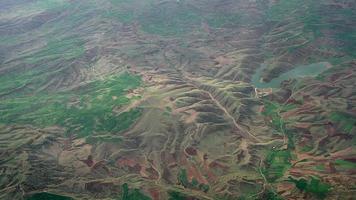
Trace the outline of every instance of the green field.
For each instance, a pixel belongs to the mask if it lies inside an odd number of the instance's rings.
[[[120,107],[129,103],[137,97],[134,97],[130,99],[125,96],[127,90],[137,88],[141,83],[140,77],[131,75],[126,73],[118,76],[113,76],[105,80],[98,80],[80,88],[75,91],[61,92],[55,94],[47,93],[42,93],[3,99],[0,104],[1,113],[0,122],[6,124],[10,124],[14,123],[21,124],[30,124],[42,127],[57,125],[66,127],[67,133],[82,136],[87,136],[97,132],[120,132],[129,128],[136,119],[141,115],[141,108],[135,108],[119,114],[113,113],[114,107]]]

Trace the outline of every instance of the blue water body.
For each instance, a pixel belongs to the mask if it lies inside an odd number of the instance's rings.
[[[281,74],[277,77],[268,82],[261,82],[261,75],[264,69],[269,66],[262,64],[260,68],[257,69],[255,73],[252,77],[252,84],[257,88],[279,88],[281,83],[285,80],[287,80],[300,77],[315,76],[319,74],[328,69],[329,65],[329,63],[325,62],[318,62],[320,63],[315,63],[308,65],[304,65],[298,66],[292,70],[289,71]]]

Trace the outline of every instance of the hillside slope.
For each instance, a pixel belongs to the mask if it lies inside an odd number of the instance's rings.
[[[0,172],[0,199],[123,199],[183,200],[290,199],[352,199],[356,194],[356,2],[349,0],[143,0],[1,0],[0,5]]]

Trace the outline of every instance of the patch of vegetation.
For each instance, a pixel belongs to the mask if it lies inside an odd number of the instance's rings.
[[[64,38],[59,40],[53,40],[49,41],[45,47],[39,51],[26,58],[25,61],[26,63],[33,64],[37,63],[43,60],[47,60],[62,59],[68,60],[79,57],[79,56],[83,55],[85,51],[84,46],[84,42],[76,38],[72,37],[68,38]]]
[[[30,197],[26,198],[26,200],[74,200],[73,198],[59,195],[49,193],[45,192],[41,192],[43,193],[38,193],[33,195]]]
[[[273,116],[275,115],[278,115],[278,112],[286,112],[293,109],[297,108],[297,105],[295,104],[278,104],[278,103],[266,100],[264,100],[265,109],[263,113],[261,113],[268,116],[272,116],[272,117],[277,119],[281,117],[277,116]]]
[[[208,192],[210,188],[209,185],[203,183],[199,183],[194,177],[191,182],[188,179],[187,173],[186,169],[181,169],[178,174],[178,183],[182,185],[183,187],[193,189],[200,190],[204,192]]]
[[[23,4],[23,10],[21,7],[20,11],[26,10],[28,12],[48,11],[56,11],[61,10],[70,6],[70,4],[68,1],[64,0],[39,0],[35,1],[31,1],[27,3],[25,2],[21,3]]]
[[[121,5],[123,4],[121,3],[129,3],[133,1],[131,0],[110,0],[111,3],[116,6]]]
[[[188,196],[184,194],[177,191],[170,191],[168,192],[169,198],[168,200],[187,200],[188,198]]]
[[[139,18],[140,23],[143,31],[151,34],[155,34],[163,36],[174,36],[179,35],[186,34],[194,30],[195,27],[201,23],[201,16],[198,10],[195,9],[188,5],[183,2],[174,2],[170,3],[165,3],[158,6],[151,6],[148,10],[148,12],[143,13]]]
[[[289,181],[294,183],[299,190],[304,191],[308,193],[310,193],[321,199],[324,199],[327,195],[330,192],[331,188],[328,184],[324,183],[322,183],[319,179],[312,177],[311,177],[310,181],[307,181],[307,180],[303,178],[299,179],[295,179],[291,177],[289,177]]]
[[[178,183],[179,183],[184,187],[188,187],[190,186],[190,182],[189,182],[186,169],[181,169],[178,174]]]
[[[143,3],[146,4],[150,3],[150,1],[140,2],[136,0],[110,0],[110,1],[112,5],[109,9],[104,12],[103,17],[108,18],[115,20],[117,20],[123,23],[130,23],[137,19],[138,15],[142,12],[143,7],[142,6]]]
[[[264,110],[262,114],[271,118],[271,122],[273,127],[280,132],[284,134],[288,137],[288,148],[290,149],[294,149],[295,147],[294,140],[294,136],[290,131],[286,130],[286,122],[281,118],[280,113],[289,111],[290,110],[294,109],[298,106],[295,104],[279,104],[275,102],[264,100]]]
[[[306,4],[308,4],[308,6],[306,14],[303,16],[302,21],[303,21],[305,26],[304,28],[306,32],[310,30],[313,34],[314,38],[322,36],[321,29],[324,24],[323,25],[322,20],[323,16],[319,13],[319,7],[320,3],[316,3],[315,1],[310,1]]]
[[[301,149],[302,152],[308,152],[312,150],[314,148],[311,146],[303,146]]]
[[[338,159],[334,161],[335,166],[337,169],[341,169],[346,170],[356,169],[356,163],[340,159]]]
[[[121,22],[126,23],[130,23],[135,19],[135,15],[133,11],[127,10],[123,11],[112,10],[105,12],[103,15],[103,17],[107,18],[116,19],[120,21]]]
[[[291,13],[294,13],[296,10],[296,8],[300,7],[300,1],[296,0],[280,0],[270,8],[267,12],[267,18],[272,21],[279,21],[283,19],[285,19],[291,16]]]
[[[283,176],[287,170],[291,167],[291,163],[292,157],[291,152],[288,150],[273,150],[267,154],[265,161],[265,166],[263,170],[262,168],[262,173],[265,175],[266,179],[270,182],[274,182]]]
[[[293,157],[291,151],[295,149],[294,138],[293,133],[286,129],[286,122],[281,118],[280,113],[288,111],[292,109],[296,108],[297,105],[293,104],[284,104],[282,105],[275,102],[264,100],[264,106],[265,104],[264,110],[262,114],[271,118],[271,122],[273,127],[280,132],[286,135],[288,139],[287,149],[281,149],[283,150],[276,149],[272,149],[267,155],[265,159],[265,166],[262,171],[266,178],[270,182],[274,182],[283,176],[287,170],[291,167],[291,161]]]
[[[353,116],[349,114],[341,112],[332,112],[330,116],[330,118],[333,122],[338,124],[344,132],[348,133],[352,133],[351,132],[356,124],[356,118]]]
[[[172,113],[172,108],[167,106],[166,108],[165,106],[165,110],[163,114],[163,115],[168,116]]]
[[[273,102],[269,101],[264,101],[264,111],[262,113],[263,115],[268,116],[272,118],[272,123],[279,131],[281,123],[280,120],[281,120],[279,115],[278,112],[279,108],[280,110],[280,106],[277,104]]]
[[[36,90],[42,87],[55,78],[59,78],[62,76],[67,76],[66,71],[69,68],[64,65],[69,65],[72,59],[82,56],[85,52],[83,41],[74,36],[72,36],[48,41],[47,45],[39,49],[31,51],[31,52],[19,58],[24,62],[32,65],[31,69],[25,68],[15,68],[8,72],[0,75],[0,79],[1,83],[0,88],[0,95],[7,94],[15,90],[12,95],[17,97],[26,94],[33,94]]]
[[[208,25],[213,28],[232,27],[238,26],[241,21],[241,15],[233,13],[225,14],[226,13],[222,13],[218,12],[220,13],[214,13],[205,17],[205,21],[207,21]]]
[[[142,108],[135,108],[119,114],[114,113],[113,109],[127,104],[132,100],[125,96],[126,91],[138,87],[141,83],[140,77],[128,74],[124,74],[119,76],[109,78],[103,81],[96,81],[77,91],[62,92],[55,94],[47,93],[43,93],[32,96],[25,96],[5,99],[0,102],[0,109],[3,113],[0,117],[0,122],[7,124],[15,123],[22,124],[30,124],[42,127],[55,125],[59,125],[67,128],[68,134],[75,134],[82,137],[91,135],[95,132],[106,132],[117,133],[128,129],[142,113]],[[107,137],[109,138],[93,136],[89,141],[99,141],[114,140],[118,141],[118,138]]]
[[[13,35],[3,35],[0,39],[0,46],[11,46],[17,44],[17,43],[21,38],[17,35],[11,34]]]
[[[254,200],[283,200],[283,198],[275,192],[271,190],[267,190],[264,192],[257,198]]]
[[[122,137],[118,136],[114,136],[109,134],[101,133],[99,134],[101,135],[92,135],[87,137],[86,140],[87,143],[92,144],[103,142],[108,143],[119,143],[123,141]],[[102,135],[103,134],[105,135]]]
[[[124,183],[122,186],[122,196],[117,200],[151,200],[151,198],[142,193],[139,189],[129,189],[129,187],[127,183]]]
[[[270,21],[282,21],[287,18],[291,18],[304,24],[304,32],[303,37],[307,38],[311,41],[324,36],[323,34],[323,30],[337,30],[335,34],[330,37],[341,42],[343,44],[338,48],[333,46],[329,48],[340,50],[350,56],[355,56],[356,36],[354,27],[348,25],[349,21],[348,19],[352,19],[356,17],[356,13],[354,9],[350,8],[331,8],[326,5],[318,1],[309,1],[309,0],[301,2],[296,0],[281,0],[268,9],[267,10],[267,19]]]
[[[337,32],[331,37],[334,39],[339,41],[343,44],[342,45],[337,47],[333,46],[328,47],[332,49],[334,49],[333,48],[341,51],[353,57],[356,56],[356,47],[355,49],[356,41],[356,30],[354,26],[350,26],[348,25],[349,21],[349,19],[353,19],[356,18],[356,11],[350,7],[348,8],[337,8],[330,10],[325,11],[329,14],[322,16],[328,21],[333,21],[333,23],[325,24],[321,27],[320,26],[317,28],[321,29],[322,28],[332,30],[337,30]]]
[[[343,43],[342,49],[351,56],[355,57],[356,55],[356,30],[354,29],[352,30],[346,30],[342,32],[341,32],[337,35],[337,39]]]
[[[319,25],[321,24],[320,21],[321,16],[318,11],[318,7],[316,6],[320,5],[320,3],[316,3],[313,1],[303,1],[303,3],[297,0],[281,0],[276,3],[269,9],[267,11],[267,19],[270,21],[281,21],[286,19],[287,18],[294,18],[295,20],[299,20],[305,24],[305,30],[319,31],[320,29]],[[316,35],[320,35],[320,32],[319,34]]]
[[[183,1],[171,2],[143,1],[139,1],[135,0],[131,1],[123,0],[110,0],[113,6],[110,10],[105,12],[104,17],[115,19],[125,23],[130,23],[136,20],[140,23],[142,32],[143,31],[150,34],[156,34],[162,36],[181,36],[196,31],[200,31],[202,21],[205,22],[212,28],[235,27],[243,22],[246,22],[250,17],[243,18],[244,14],[230,12],[228,13],[224,10],[209,12],[211,11],[204,11],[191,5]]]
[[[245,196],[247,195],[243,194],[238,197],[232,197],[228,195],[220,196],[222,195],[214,197],[214,200],[245,200],[252,199]]]
[[[325,165],[323,164],[321,164],[314,167],[314,168],[319,171],[325,171]]]

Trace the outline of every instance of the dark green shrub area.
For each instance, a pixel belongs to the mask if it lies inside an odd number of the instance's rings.
[[[308,181],[307,180],[303,178],[299,179],[295,179],[291,177],[289,177],[289,181],[293,182],[297,188],[303,192],[306,192],[316,196],[317,197],[321,199],[327,198],[326,197],[329,192],[330,192],[331,188],[332,187],[325,183],[320,182],[322,181],[318,179],[313,177]]]
[[[49,193],[45,192],[41,193],[39,193],[35,194],[28,198],[25,199],[27,200],[74,200],[73,198],[59,195]]]
[[[183,187],[193,189],[200,190],[204,192],[208,192],[210,188],[209,185],[203,183],[199,183],[194,177],[191,182],[188,180],[187,173],[186,169],[181,169],[178,174],[178,183],[182,185]]]
[[[176,191],[170,191],[168,192],[169,198],[169,200],[186,200],[188,199],[188,195],[187,197],[186,195]]]
[[[130,189],[127,183],[126,183],[122,185],[122,196],[117,200],[151,200],[151,198],[142,193],[139,189]]]
[[[269,190],[267,190],[261,194],[256,200],[283,200],[283,198],[279,196],[276,192]]]

